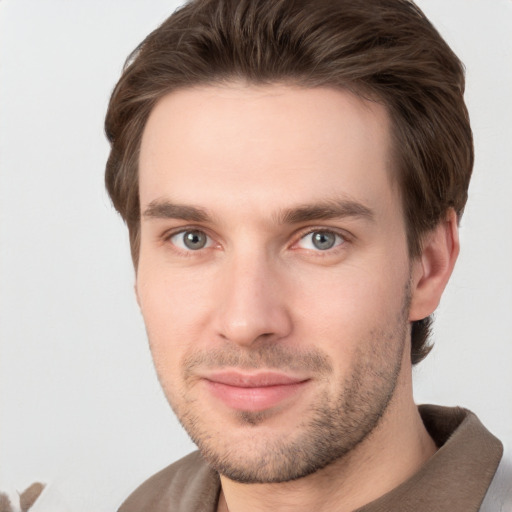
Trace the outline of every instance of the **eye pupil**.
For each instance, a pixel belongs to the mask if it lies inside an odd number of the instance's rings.
[[[206,246],[207,239],[206,235],[199,231],[186,231],[183,236],[183,241],[186,247],[192,250],[197,250],[201,249]]]
[[[321,250],[325,250],[329,249],[333,247],[336,241],[336,237],[334,233],[324,232],[314,232],[312,238],[312,243],[316,248]]]

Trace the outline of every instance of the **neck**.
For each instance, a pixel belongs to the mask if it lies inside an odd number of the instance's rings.
[[[261,512],[265,511],[280,512],[298,512],[315,510],[315,512],[350,512],[374,500],[390,491],[413,475],[436,452],[436,447],[425,428],[412,397],[412,388],[410,363],[406,362],[403,366],[396,392],[380,422],[370,435],[349,453],[323,469],[313,474],[291,482],[267,484],[241,484],[221,476],[222,489],[217,512]]]

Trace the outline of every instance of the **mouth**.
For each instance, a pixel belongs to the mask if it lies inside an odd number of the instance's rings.
[[[241,411],[260,412],[277,406],[293,398],[304,389],[310,379],[291,376],[282,373],[270,372],[246,373],[235,371],[223,371],[210,374],[203,378],[211,395],[222,402],[230,408]]]

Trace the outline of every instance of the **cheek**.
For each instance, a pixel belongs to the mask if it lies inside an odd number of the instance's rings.
[[[193,345],[200,345],[205,330],[207,305],[207,295],[205,287],[201,287],[198,279],[193,276],[183,276],[183,274],[167,275],[153,267],[148,269],[139,266],[137,281],[138,298],[144,320],[152,354],[157,366],[176,367],[183,356]]]
[[[373,271],[369,271],[365,268],[355,266],[337,271],[332,271],[323,275],[318,273],[309,279],[302,278],[299,285],[293,287],[301,293],[295,295],[295,310],[303,312],[295,318],[306,342],[321,347],[344,367],[348,368],[356,350],[360,349],[362,345],[373,344],[373,348],[377,351],[379,340],[390,337],[388,331],[391,324],[395,326],[403,311],[405,290],[407,281],[406,273],[383,269],[375,266]]]

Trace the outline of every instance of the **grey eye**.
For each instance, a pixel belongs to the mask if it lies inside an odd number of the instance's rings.
[[[197,230],[188,230],[176,234],[171,237],[171,242],[182,250],[196,251],[204,248],[210,245],[211,242],[209,238],[204,232]]]
[[[207,242],[207,237],[204,233],[197,231],[186,231],[183,236],[183,240],[186,247],[192,250],[196,250],[201,249],[205,247]]]
[[[333,247],[336,241],[336,236],[334,233],[324,232],[316,232],[312,234],[312,242],[315,247],[320,250],[325,250],[329,249]]]
[[[325,251],[337,246],[341,245],[344,241],[343,237],[336,233],[329,231],[322,231],[314,231],[307,234],[299,241],[299,246],[305,249],[314,250]]]

